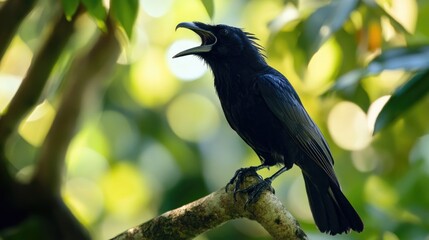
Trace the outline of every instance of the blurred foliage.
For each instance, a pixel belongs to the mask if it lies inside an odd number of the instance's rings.
[[[260,38],[259,43],[265,47],[268,63],[285,74],[295,87],[308,111],[327,137],[336,161],[335,168],[345,193],[365,222],[365,232],[333,237],[337,239],[429,239],[429,194],[426,189],[429,176],[429,125],[426,114],[429,106],[428,87],[429,2],[421,0],[366,0],[322,1],[312,0],[290,1],[273,0],[229,1],[130,0],[126,1],[111,1],[111,10],[124,31],[123,50],[103,100],[89,103],[80,127],[69,148],[67,156],[67,170],[64,178],[63,197],[76,216],[90,231],[94,239],[106,239],[164,212],[190,202],[224,186],[238,168],[258,164],[259,160],[226,123],[213,87],[212,75],[200,60],[192,56],[172,60],[174,54],[190,46],[200,44],[200,39],[189,31],[174,31],[175,26],[181,21],[197,21],[229,24],[242,27]],[[55,68],[39,106],[21,123],[18,134],[8,144],[7,154],[16,177],[25,182],[31,175],[35,163],[31,161],[46,134],[58,107],[58,97],[63,91],[61,80],[72,59],[91,42],[97,27],[102,29],[108,6],[106,1],[76,0],[63,2],[63,8],[68,18],[77,13],[79,1],[83,3],[90,16],[84,15],[77,20],[77,32]],[[30,60],[39,46],[52,10],[49,0],[41,0],[23,23],[0,64],[0,112],[4,110],[25,74]],[[326,239],[328,235],[320,234],[313,223],[300,171],[294,167],[273,183],[276,192],[312,239]],[[269,239],[265,230],[248,220],[236,220],[204,234],[197,239]],[[13,237],[25,236],[24,231],[46,223],[30,218]],[[261,172],[267,177],[275,170]],[[373,137],[374,124],[379,132]]]

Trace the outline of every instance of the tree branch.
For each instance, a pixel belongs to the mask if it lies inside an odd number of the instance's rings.
[[[60,193],[61,179],[66,152],[69,144],[75,132],[76,128],[86,95],[94,93],[102,80],[108,79],[110,74],[113,69],[120,51],[119,43],[115,35],[116,29],[109,18],[106,23],[108,28],[106,33],[101,35],[93,47],[86,55],[75,60],[67,76],[66,82],[69,84],[65,91],[57,114],[41,148],[39,160],[32,180],[43,189],[55,195]]]
[[[30,67],[17,92],[8,106],[3,116],[0,117],[0,189],[5,187],[11,180],[10,174],[7,169],[7,163],[4,152],[6,141],[16,128],[22,119],[35,105],[38,101],[50,74],[55,64],[73,32],[73,27],[74,21],[68,22],[62,14],[61,15],[54,27],[52,32],[43,46],[35,57]],[[11,0],[6,3],[13,2],[16,0]]]
[[[143,239],[147,240],[158,239],[189,239],[230,220],[244,217],[258,222],[267,230],[274,239],[307,239],[307,237],[291,214],[287,211],[276,196],[268,190],[262,193],[260,198],[256,203],[250,204],[245,208],[245,202],[247,198],[244,194],[237,194],[237,201],[235,201],[232,191],[227,192],[223,188],[211,194],[174,210],[169,211],[138,226],[131,228],[115,237],[111,240],[120,240]],[[245,188],[257,182],[259,178],[255,176],[248,176],[243,187]]]
[[[20,24],[25,17],[32,9],[36,1],[34,0],[8,0],[3,6],[0,10],[0,23],[3,23],[0,29],[0,60],[1,60],[5,52]]]

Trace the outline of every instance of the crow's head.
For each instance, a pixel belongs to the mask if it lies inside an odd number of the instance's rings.
[[[254,35],[243,31],[239,28],[223,25],[210,25],[197,22],[183,22],[178,24],[176,28],[186,28],[192,30],[200,36],[202,41],[201,45],[181,52],[175,55],[174,58],[193,54],[198,56],[210,63],[213,60],[218,61],[220,60],[242,58],[240,59],[253,58],[263,58],[260,52],[261,48],[255,41],[256,39]]]

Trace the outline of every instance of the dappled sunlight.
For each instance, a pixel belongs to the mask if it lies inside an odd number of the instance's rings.
[[[328,128],[331,135],[336,144],[341,147],[348,150],[360,150],[366,147],[370,143],[371,139],[371,135],[368,127],[366,114],[355,104],[351,102],[344,101],[335,105],[330,112],[328,118]]]
[[[35,146],[40,146],[44,140],[55,117],[56,111],[52,105],[46,100],[38,105],[26,119],[20,124],[18,132],[26,141]]]
[[[379,113],[396,90],[422,69],[412,69],[413,65],[427,68],[426,57],[429,48],[412,48],[428,44],[429,5],[423,1],[384,0],[358,1],[348,17],[340,21],[336,15],[321,15],[313,23],[307,20],[323,7],[335,2],[307,0],[294,1],[268,0],[234,1],[214,0],[214,16],[211,20],[206,8],[208,1],[196,0],[138,0],[139,5],[131,39],[127,38],[123,27],[116,33],[121,45],[121,53],[108,79],[100,79],[99,93],[89,93],[66,154],[61,194],[70,210],[89,231],[93,239],[108,239],[125,230],[225,186],[239,168],[260,165],[261,160],[229,125],[216,94],[211,69],[202,59],[192,55],[178,58],[172,56],[186,49],[201,45],[200,36],[189,30],[175,28],[179,22],[199,21],[204,23],[232,25],[253,33],[263,48],[267,63],[286,76],[297,92],[306,110],[325,136],[335,162],[335,171],[346,196],[360,215],[365,225],[364,232],[342,235],[337,239],[375,239],[390,240],[424,238],[429,230],[426,220],[429,198],[425,193],[429,176],[429,127],[427,117],[429,98],[423,97],[411,108],[398,109],[403,111],[397,120],[373,135],[375,123]],[[49,75],[46,85],[27,114],[7,141],[5,152],[11,174],[24,184],[30,182],[38,163],[41,147],[72,78],[68,74],[72,61],[86,52],[101,33],[93,16],[86,12],[76,19],[74,33]],[[53,9],[43,7],[46,1],[38,1],[34,10],[18,29],[0,63],[0,114],[5,114],[8,106],[27,73],[31,63],[53,27],[46,14],[54,14]],[[272,182],[279,199],[300,223],[311,239],[326,239],[327,235],[317,231],[310,209],[301,170],[296,165]],[[230,223],[201,235],[197,239],[270,239],[263,230],[246,220]],[[404,47],[404,56],[395,58],[383,54],[396,47]],[[264,178],[271,176],[282,166],[274,166],[257,172]],[[372,62],[378,55],[387,58]],[[320,28],[312,29],[320,20]],[[377,71],[366,75],[367,69]],[[107,69],[100,66],[100,73]],[[106,6],[111,0],[103,0]],[[327,35],[326,42],[320,40]]]
[[[209,137],[216,132],[219,125],[219,116],[216,108],[212,102],[207,98],[201,95],[195,94],[185,94],[172,101],[172,102],[167,109],[167,119],[170,126],[174,133],[181,138],[190,141],[201,141]]]

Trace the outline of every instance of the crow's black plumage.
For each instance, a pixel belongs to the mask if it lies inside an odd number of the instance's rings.
[[[262,165],[238,170],[229,185],[236,181],[234,192],[243,191],[249,193],[249,201],[256,201],[263,189],[271,188],[271,181],[283,172],[289,169],[295,164],[301,168],[313,217],[320,231],[332,234],[342,233],[354,230],[359,232],[363,230],[363,224],[359,216],[341,191],[340,186],[333,169],[334,162],[329,147],[320,131],[308,114],[302,104],[299,97],[287,79],[279,72],[267,64],[254,35],[237,28],[225,25],[209,25],[197,22],[184,22],[176,26],[191,29],[201,37],[202,45],[178,53],[175,57],[183,56],[192,54],[200,57],[210,66],[214,75],[214,82],[224,113],[229,124],[250,147],[254,150],[261,160]],[[260,169],[278,164],[283,165],[281,169],[272,176],[245,190],[239,190],[239,185],[246,174],[255,172]]]

